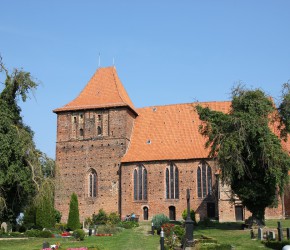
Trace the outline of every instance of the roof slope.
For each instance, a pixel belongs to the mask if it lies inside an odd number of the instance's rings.
[[[162,106],[150,107],[138,109],[138,117],[136,118],[129,148],[127,152],[122,159],[122,162],[154,161],[159,160],[174,160],[183,159],[208,158],[209,150],[204,147],[206,140],[199,132],[198,128],[201,122],[197,113],[194,107],[197,103],[190,103],[188,104],[182,104]],[[198,103],[203,106],[207,106],[214,110],[228,113],[230,110],[231,102],[206,102],[202,103]]]
[[[117,74],[115,67],[107,67],[105,68],[99,68],[79,95],[74,100],[62,107],[54,110],[54,112],[68,111],[99,108],[127,106],[136,112],[134,106],[121,82]]]

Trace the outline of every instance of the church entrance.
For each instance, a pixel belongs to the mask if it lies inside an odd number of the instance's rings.
[[[211,202],[210,202],[208,203],[207,204],[207,217],[210,218],[215,218],[215,203]]]
[[[175,206],[170,206],[169,209],[169,219],[172,220],[176,220],[176,210]]]
[[[144,220],[148,220],[148,207],[144,206],[146,207],[143,207],[143,218]]]
[[[241,206],[235,206],[235,213],[236,221],[242,221],[244,220],[243,211],[243,207]]]

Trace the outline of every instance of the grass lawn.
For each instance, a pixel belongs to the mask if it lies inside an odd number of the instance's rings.
[[[116,235],[112,236],[94,237],[96,236],[86,237],[84,241],[79,242],[72,240],[57,238],[49,238],[47,239],[31,238],[24,240],[0,240],[0,250],[38,250],[42,249],[42,245],[44,241],[54,244],[57,242],[61,243],[61,249],[65,250],[70,247],[85,247],[96,248],[96,250],[111,250],[115,249],[126,250],[134,249],[139,250],[155,250],[159,249],[159,236],[153,236],[148,233],[151,224],[147,223],[141,223],[140,227],[132,229],[127,229],[120,233]]]
[[[112,250],[116,249],[121,250],[156,250],[160,249],[159,244],[159,236],[155,235],[153,236],[148,233],[151,223],[147,222],[148,223],[140,223],[140,227],[132,229],[127,229],[117,235],[105,237],[86,237],[84,241],[78,242],[70,239],[54,238],[45,239],[41,238],[31,238],[23,240],[0,240],[0,250],[40,250],[44,241],[54,244],[57,242],[61,242],[61,249],[65,250],[70,247],[84,247],[95,248],[95,250]],[[194,238],[197,238],[201,235],[209,236],[218,240],[218,243],[233,245],[235,250],[269,249],[264,246],[259,240],[250,240],[250,230],[241,230],[241,223],[215,223],[212,227],[197,226],[194,230]],[[265,230],[273,229],[277,228],[277,220],[267,220]],[[286,227],[290,227],[290,220],[282,220],[282,226],[286,231]]]

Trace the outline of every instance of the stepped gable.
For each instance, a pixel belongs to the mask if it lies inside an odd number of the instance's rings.
[[[204,147],[206,140],[199,132],[198,129],[201,122],[197,113],[195,110],[195,105],[199,104],[203,106],[207,106],[211,109],[227,113],[231,110],[231,102],[214,102],[194,103],[160,106],[137,109],[138,115],[135,121],[133,133],[131,137],[131,141],[127,152],[122,159],[122,163],[129,162],[156,161],[157,160],[178,160],[202,158],[208,158],[209,150]]]
[[[118,76],[115,67],[106,67],[104,68],[98,68],[96,72],[82,91],[74,100],[62,107],[54,110],[55,113],[66,111],[70,111],[101,108],[116,107],[128,106],[137,114],[134,106]]]

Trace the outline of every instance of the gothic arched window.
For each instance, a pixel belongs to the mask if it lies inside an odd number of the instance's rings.
[[[166,169],[165,177],[166,189],[166,199],[179,199],[179,174],[178,169],[172,162]]]
[[[97,174],[95,170],[91,169],[88,174],[88,196],[91,197],[96,197],[97,195]]]
[[[201,198],[206,197],[206,196],[211,194],[212,192],[212,173],[211,168],[207,163],[203,162],[198,166],[197,173],[197,183],[198,197]]]
[[[138,167],[134,169],[133,175],[134,181],[134,200],[147,200],[147,172],[146,168],[142,165],[139,165]]]

